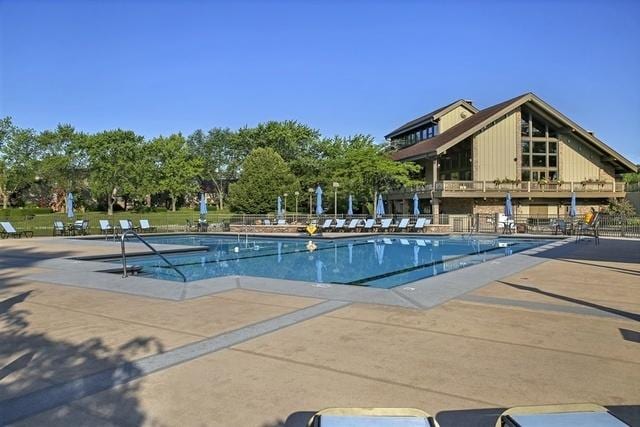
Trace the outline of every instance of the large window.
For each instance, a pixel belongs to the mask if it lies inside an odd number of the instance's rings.
[[[437,135],[438,129],[437,124],[429,124],[424,126],[410,132],[397,137],[392,138],[392,142],[396,144],[399,147],[403,147],[417,143],[417,142],[431,138]]]
[[[521,148],[522,153],[521,160],[521,177],[522,181],[540,181],[545,180],[554,181],[559,179],[558,172],[558,141],[556,137],[556,131],[550,128],[547,123],[537,118],[528,111],[523,109],[521,119],[521,133],[522,137]]]

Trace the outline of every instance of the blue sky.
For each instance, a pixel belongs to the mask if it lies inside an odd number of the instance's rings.
[[[10,115],[18,125],[42,130],[63,122],[89,132],[119,127],[131,129],[148,137],[180,131],[187,133],[199,128],[251,126],[266,120],[295,119],[319,129],[324,135],[370,133],[382,142],[384,134],[406,121],[459,98],[471,99],[478,107],[486,107],[525,92],[532,91],[635,162],[640,162],[640,2],[636,1],[374,1],[174,1],[58,1],[0,0],[1,49],[0,66],[0,116]]]

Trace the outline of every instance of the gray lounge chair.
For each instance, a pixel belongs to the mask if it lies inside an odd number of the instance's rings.
[[[272,225],[270,220],[268,219],[264,219],[263,221],[263,225],[270,225],[268,226]]]
[[[74,235],[80,234],[81,235],[87,235],[88,233],[89,220],[76,220],[73,225],[73,227],[72,231]]]
[[[110,224],[109,220],[99,220],[99,222],[101,233],[105,235],[114,234],[115,231],[111,224]]]
[[[55,220],[53,224],[53,236],[63,236],[67,234],[67,229],[65,225],[62,221],[58,220]]]
[[[6,238],[10,237],[21,238],[22,236],[27,237],[33,237],[33,231],[20,231],[16,230],[10,222],[6,221],[4,222],[0,222],[0,238]]]
[[[351,231],[357,231],[361,223],[361,220],[359,219],[352,219],[349,223],[346,228]]]
[[[333,222],[333,219],[326,219],[323,224],[322,224],[320,228],[322,231],[326,231],[326,230],[330,229]]]

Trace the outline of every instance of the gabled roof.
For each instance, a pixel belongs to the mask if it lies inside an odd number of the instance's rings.
[[[474,113],[480,111],[469,102],[461,99],[428,113],[404,124],[385,136],[386,139],[393,137],[430,122],[434,122],[442,116],[457,107],[462,105],[466,108]]]
[[[638,169],[633,163],[594,136],[532,93],[527,93],[487,108],[476,113],[442,133],[432,138],[394,152],[390,156],[395,160],[413,160],[430,155],[437,155],[500,119],[527,102],[531,102],[558,121],[562,123],[588,143],[611,157],[611,159],[623,168],[634,172]]]

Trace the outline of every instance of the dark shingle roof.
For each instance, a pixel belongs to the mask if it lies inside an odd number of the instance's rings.
[[[387,139],[402,133],[420,125],[430,122],[433,122],[439,115],[441,113],[457,105],[455,104],[464,105],[474,111],[477,111],[470,103],[460,99],[417,118],[406,123],[391,132],[384,137]]]
[[[391,154],[393,160],[402,160],[414,158],[435,151],[440,147],[460,136],[475,127],[481,124],[495,114],[520,100],[529,94],[524,94],[482,110],[472,115],[468,118],[448,129],[444,132],[436,136],[405,148],[399,150]]]

